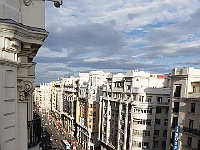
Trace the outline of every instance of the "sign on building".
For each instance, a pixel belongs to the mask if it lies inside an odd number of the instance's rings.
[[[174,134],[174,139],[173,150],[178,150],[178,142],[179,136],[180,126],[175,126],[174,130],[175,136]]]

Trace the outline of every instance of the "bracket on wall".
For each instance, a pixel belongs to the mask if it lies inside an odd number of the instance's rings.
[[[62,4],[63,3],[62,0],[40,0],[41,1],[49,1],[54,2],[54,6],[57,8],[61,8],[60,7]],[[32,0],[23,0],[25,5],[27,6],[31,6],[30,5],[32,2]],[[38,1],[40,1],[38,0],[36,0]]]

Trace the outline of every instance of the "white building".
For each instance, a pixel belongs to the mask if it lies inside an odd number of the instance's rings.
[[[39,111],[43,112],[46,111],[51,110],[51,87],[52,87],[51,83],[42,83],[44,84],[40,84],[38,88],[37,86],[34,91],[34,99],[36,106],[40,106]]]
[[[100,97],[102,93],[102,86],[106,84],[107,82],[107,77],[110,73],[102,71],[91,71],[88,76],[88,74],[87,73],[83,74],[78,74],[80,75],[79,82],[79,95],[80,95],[77,103],[77,107],[76,109],[77,113],[76,117],[77,123],[77,134],[78,142],[81,143],[83,148],[86,149],[94,150],[98,148],[99,147],[99,143],[97,139],[98,135],[98,130],[99,110],[99,103]]]
[[[200,98],[200,69],[189,68],[175,69],[177,68],[173,69],[171,74],[172,86],[171,98],[169,116],[168,134],[167,143],[167,150],[172,149],[173,145],[177,146],[178,144],[178,150],[199,150],[200,148],[200,115],[199,117],[200,111]],[[175,127],[179,127],[178,133],[175,134]],[[178,137],[176,138],[173,137]]]
[[[31,5],[27,6],[28,1],[16,0],[1,0],[0,3],[0,94],[1,98],[0,103],[0,149],[3,150],[27,150],[28,146],[32,146],[39,141],[32,138],[39,139],[39,131],[34,130],[38,124],[36,124],[37,120],[33,116],[33,102],[32,93],[34,89],[35,67],[35,63],[32,61],[36,54],[38,50],[42,45],[44,41],[48,34],[45,30],[45,5],[44,1],[35,1]]]
[[[168,108],[170,93],[170,88],[162,88],[168,86],[163,84],[165,80],[164,76],[158,75],[152,75],[149,73],[138,71],[133,70],[123,74],[109,75],[108,80],[108,84],[104,87],[102,99],[100,100],[99,121],[99,132],[98,139],[101,143],[101,149],[130,150],[138,150],[147,149],[160,150],[165,149],[166,143],[167,130]]]

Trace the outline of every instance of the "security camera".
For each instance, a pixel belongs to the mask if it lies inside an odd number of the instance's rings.
[[[59,9],[62,4],[62,0],[54,0],[53,3],[54,1],[54,5],[57,9],[58,7]]]

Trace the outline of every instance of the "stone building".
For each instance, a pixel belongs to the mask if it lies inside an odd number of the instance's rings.
[[[45,1],[35,1],[30,5],[26,3],[29,1],[15,0],[1,0],[0,3],[0,99],[0,150],[27,150],[28,146],[32,146],[38,142],[40,137],[40,131],[36,129],[40,126],[40,121],[38,116],[33,114],[33,104],[32,93],[34,89],[35,67],[36,63],[33,62],[33,59],[42,45],[44,41],[48,34],[45,28]]]
[[[110,150],[141,150],[143,149],[164,150],[166,146],[167,128],[168,111],[170,96],[170,89],[165,87],[169,86],[168,85],[164,76],[160,75],[152,75],[152,74],[140,71],[133,71],[128,72],[124,74],[110,74],[107,79],[107,85],[103,89],[103,94],[100,101],[99,112],[99,132],[98,139],[101,143],[101,149]]]
[[[200,108],[200,69],[189,68],[175,69],[177,68],[173,69],[170,77],[171,77],[172,84],[171,93],[171,100],[169,110],[170,108],[169,115],[168,134],[166,144],[167,142],[167,150],[172,149],[175,145],[178,150],[199,150],[200,148],[200,110],[197,108]],[[175,129],[177,128],[178,130]]]
[[[78,141],[82,146],[85,149],[92,150],[96,150],[99,148],[99,144],[100,144],[97,138],[98,136],[98,130],[99,110],[99,103],[100,97],[102,93],[102,86],[106,84],[108,72],[100,71],[92,71],[88,74],[85,73],[79,74],[79,97],[77,103],[76,113],[77,113],[76,117],[77,127],[77,137]]]

